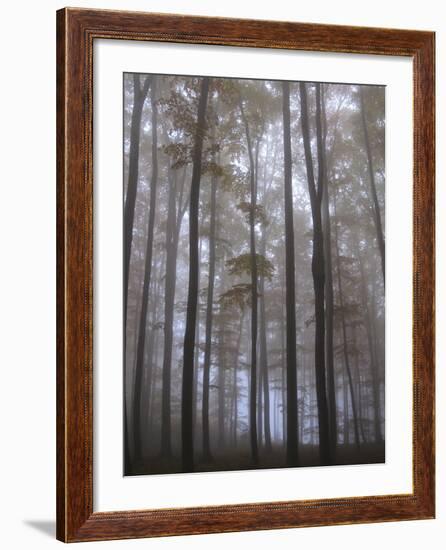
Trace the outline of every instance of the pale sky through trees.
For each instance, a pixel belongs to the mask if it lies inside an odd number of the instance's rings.
[[[367,85],[296,82],[125,73],[123,81],[124,115],[124,261],[125,345],[124,376],[125,475],[328,465],[384,462],[385,421],[385,87]]]

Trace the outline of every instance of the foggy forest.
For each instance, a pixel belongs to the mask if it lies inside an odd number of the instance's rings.
[[[124,73],[123,77],[124,233],[123,239],[124,367],[124,475],[131,475],[373,463],[385,461],[385,90],[383,86]]]

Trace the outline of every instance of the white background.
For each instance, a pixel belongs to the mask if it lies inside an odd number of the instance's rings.
[[[62,2],[28,2],[7,3],[2,8],[2,56],[1,177],[3,192],[0,215],[3,259],[0,273],[2,322],[1,332],[2,376],[0,406],[2,453],[0,497],[1,517],[1,546],[8,549],[33,547],[38,550],[61,545],[54,540],[55,496],[55,9],[64,6]],[[292,20],[297,21],[427,29],[437,31],[437,96],[444,99],[437,104],[437,143],[438,281],[445,278],[446,220],[442,212],[446,207],[445,175],[446,121],[444,102],[446,95],[446,15],[441,1],[427,0],[422,2],[377,0],[367,3],[347,0],[302,2],[290,1],[190,0],[117,1],[113,0],[92,2],[76,0],[77,6]],[[446,377],[444,373],[446,350],[442,331],[446,321],[446,296],[443,283],[437,290],[437,331],[439,335],[437,355],[437,484],[437,520],[431,521],[333,527],[162,539],[93,543],[104,548],[196,549],[237,547],[274,548],[355,549],[360,545],[362,550],[399,546],[409,550],[421,548],[443,548],[446,534]]]

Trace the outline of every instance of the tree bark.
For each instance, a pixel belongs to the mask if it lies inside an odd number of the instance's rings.
[[[177,254],[182,221],[185,211],[182,204],[182,199],[184,191],[186,173],[186,169],[182,175],[180,194],[177,208],[176,204],[177,184],[177,171],[173,178],[169,174],[168,210],[166,228],[166,261],[164,313],[164,342],[162,376],[161,424],[161,454],[164,459],[172,456],[171,435],[171,372],[173,337],[174,307],[175,303]]]
[[[193,417],[193,382],[195,337],[198,294],[198,268],[199,207],[202,155],[205,127],[205,118],[209,87],[209,77],[202,77],[200,96],[198,106],[197,122],[193,155],[193,167],[191,185],[189,215],[189,247],[190,251],[189,270],[189,281],[183,355],[182,408],[182,468],[184,472],[190,472],[194,470]]]
[[[374,217],[374,221],[377,237],[378,245],[380,253],[383,279],[385,285],[385,241],[382,226],[380,208],[376,188],[374,167],[373,162],[373,158],[370,145],[365,109],[363,87],[359,85],[360,95],[360,109],[367,159],[367,163],[370,187],[372,196]]]
[[[319,180],[317,190],[314,176],[309,127],[306,83],[300,82],[301,110],[301,122],[308,182],[313,222],[313,247],[312,270],[315,298],[315,355],[316,387],[319,423],[319,443],[320,461],[322,465],[332,464],[330,441],[329,419],[326,389],[325,354],[325,309],[324,304],[325,280],[324,250],[321,211],[321,204],[323,185],[321,174],[323,163],[320,156],[321,130],[320,85],[316,83],[316,124],[318,147]]]
[[[255,228],[256,195],[255,174],[255,165],[252,145],[248,121],[245,114],[242,100],[240,100],[240,110],[245,129],[250,168],[250,201],[249,224],[249,232],[251,263],[251,365],[250,388],[249,419],[250,417],[250,439],[252,460],[253,464],[258,464],[258,441],[257,430],[256,407],[257,373],[257,347],[258,303],[257,280],[258,282],[256,251]]]
[[[359,450],[360,444],[358,418],[353,382],[349,359],[346,324],[345,318],[344,301],[342,286],[342,280],[340,262],[338,232],[336,202],[336,194],[334,197],[335,231],[336,266],[337,272],[339,294],[339,304],[342,330],[343,346],[344,362],[347,374],[350,390],[350,394],[353,418],[354,423],[355,445]]]
[[[157,120],[156,87],[155,82],[152,82],[151,95],[152,127],[152,170],[150,186],[150,201],[148,223],[147,241],[145,257],[145,269],[138,334],[136,364],[135,369],[133,413],[135,460],[141,460],[141,446],[142,442],[141,435],[141,402],[143,387],[144,354],[145,348],[147,314],[152,265],[154,226],[155,220],[158,174],[157,137]]]
[[[268,454],[272,451],[271,437],[270,414],[270,403],[269,380],[268,361],[267,330],[266,316],[265,299],[265,276],[261,274],[259,283],[260,301],[260,362],[263,397],[263,412],[264,416],[263,421],[265,441],[265,449]],[[261,255],[266,256],[266,230],[264,226],[262,234],[261,247]]]
[[[295,256],[293,209],[292,174],[290,115],[290,82],[282,81],[283,109],[284,166],[284,202],[285,224],[286,303],[286,367],[287,389],[287,405],[286,409],[287,419],[287,440],[286,453],[288,466],[298,466],[298,419],[297,396],[297,378],[296,333]]]
[[[174,182],[169,178],[168,210],[166,228],[166,267],[164,301],[164,323],[163,327],[164,335],[164,342],[162,376],[161,430],[161,457],[168,458],[172,456],[171,435],[171,371],[173,336],[174,304],[175,298],[176,276],[177,250],[174,237],[175,231],[176,208],[175,203],[175,187]]]
[[[141,89],[139,74],[133,74],[134,90],[134,101],[131,120],[130,137],[129,165],[128,172],[128,182],[124,210],[124,287],[125,291],[124,296],[124,313],[126,313],[128,295],[129,277],[130,261],[133,236],[133,230],[139,171],[139,155],[140,143],[141,123],[143,106],[152,80],[151,76],[147,77]]]
[[[367,299],[366,282],[364,268],[360,250],[359,243],[355,241],[356,252],[360,269],[361,283],[361,295],[362,307],[364,311],[364,317],[370,360],[370,367],[372,382],[372,395],[374,412],[373,419],[374,425],[375,441],[382,444],[383,438],[381,429],[380,408],[379,380],[377,364],[377,360],[374,347],[371,323],[371,317]]]
[[[325,333],[326,353],[327,389],[330,429],[330,442],[332,458],[335,460],[337,440],[337,412],[334,367],[333,324],[334,307],[333,288],[332,265],[331,236],[330,207],[330,201],[327,170],[326,153],[326,122],[324,89],[322,86],[321,95],[321,108],[323,127],[321,144],[319,144],[320,154],[320,178],[323,185],[322,206],[323,232],[324,242],[325,280],[325,311],[326,329]]]
[[[213,310],[213,302],[215,278],[215,250],[216,228],[216,209],[217,187],[217,178],[214,173],[211,178],[210,222],[209,233],[209,267],[206,314],[205,345],[203,369],[203,402],[202,407],[203,441],[203,460],[208,463],[212,458],[210,443],[209,416],[210,375],[212,338]]]

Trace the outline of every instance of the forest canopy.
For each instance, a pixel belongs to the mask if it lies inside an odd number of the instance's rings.
[[[385,418],[385,88],[381,86],[309,82],[297,82],[125,73],[123,82],[124,126],[123,156],[125,353],[124,358],[124,475],[384,462]]]

